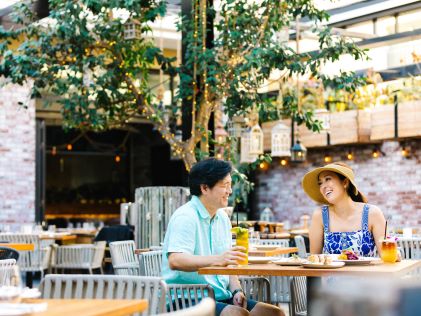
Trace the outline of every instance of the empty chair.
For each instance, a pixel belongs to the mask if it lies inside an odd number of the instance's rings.
[[[103,241],[91,245],[89,244],[70,245],[60,246],[55,246],[54,251],[52,263],[52,267],[56,272],[58,268],[59,269],[87,269],[91,275],[94,269],[100,269],[101,273],[103,273],[102,266],[102,262],[104,257],[105,249],[105,242]]]
[[[297,277],[291,277],[290,285],[290,289],[291,299],[289,311],[291,316],[307,316],[307,281],[306,277],[299,276]]]
[[[298,249],[298,253],[299,257],[306,258],[307,256],[307,252],[304,237],[300,235],[298,235],[294,237],[295,242]]]
[[[45,269],[46,271],[49,267],[51,251],[51,247],[46,244],[40,239],[38,234],[20,234],[0,233],[0,239],[13,243],[19,243],[34,244],[34,251],[19,251],[19,258],[17,261],[21,272],[41,272],[41,277],[43,276]]]
[[[19,269],[16,263],[16,259],[2,259],[4,260],[0,260],[0,286],[20,286],[20,282]]]
[[[168,313],[157,315],[155,316],[199,316],[197,315],[204,316],[213,316],[215,313],[215,305],[216,307],[215,301],[211,298],[204,298],[200,303],[192,307]]]
[[[162,250],[158,250],[154,251],[142,252],[139,256],[141,274],[147,276],[161,276],[162,262]]]
[[[147,299],[149,305],[148,310],[149,314],[163,313],[165,310],[165,299],[167,291],[166,283],[159,278],[153,277],[131,276],[101,275],[63,275],[49,274],[41,281],[40,290],[43,298],[60,299]]]
[[[283,277],[277,276],[270,276],[269,279],[270,284],[271,302],[273,304],[277,304],[282,303],[289,302],[290,298],[289,287],[290,277],[284,276]],[[265,245],[276,245],[282,247],[289,247],[290,245],[289,239],[264,239],[260,240],[260,244]],[[277,255],[280,257],[288,257],[290,254]]]
[[[402,250],[401,254],[402,256],[403,254],[402,259],[421,259],[421,238],[419,237],[399,237],[397,240],[397,246]]]
[[[170,313],[171,311],[178,310],[187,308],[198,304],[201,299],[208,297],[214,299],[214,291],[212,287],[206,284],[167,284],[168,291],[167,294],[167,300]]]
[[[19,258],[19,252],[16,250],[12,248],[6,247],[0,247],[0,260],[9,259],[14,259],[16,262]]]
[[[138,258],[135,253],[135,245],[134,241],[130,240],[120,241],[112,242],[109,244],[112,263],[115,274],[120,275],[140,275],[140,267]]]
[[[268,279],[261,277],[239,277],[240,283],[245,295],[248,299],[252,299],[258,301],[269,303],[271,302],[270,288],[270,284]]]

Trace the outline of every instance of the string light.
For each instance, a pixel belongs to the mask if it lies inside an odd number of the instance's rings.
[[[380,153],[378,149],[374,149],[372,153],[372,157],[374,158],[378,158],[380,155]]]
[[[269,165],[266,161],[262,161],[259,165],[259,168],[263,171],[265,171],[269,169]]]
[[[69,151],[71,151],[73,148],[72,144],[67,144],[66,149]]]
[[[353,160],[354,156],[353,158],[353,154],[352,151],[349,151],[347,154],[347,159],[349,160]]]
[[[51,152],[51,153],[54,157],[57,153],[57,149],[56,146],[53,146]]]
[[[280,162],[281,167],[282,166],[286,166],[287,164],[287,160],[285,159],[281,159]]]
[[[117,154],[115,157],[115,159],[114,159],[116,163],[119,163],[121,161],[121,157]]]
[[[328,154],[327,153],[324,157],[324,162],[326,163],[330,163],[332,161],[332,157]]]
[[[402,147],[401,152],[402,157],[407,158],[411,157],[410,156],[410,148],[408,147]]]

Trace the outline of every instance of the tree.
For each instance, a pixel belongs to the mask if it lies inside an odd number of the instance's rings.
[[[271,120],[284,116],[288,116],[316,131],[320,129],[320,122],[314,119],[312,113],[301,109],[299,99],[290,94],[284,95],[280,104],[257,92],[275,69],[281,71],[280,81],[300,75],[308,74],[326,84],[353,91],[363,81],[350,73],[344,73],[333,79],[320,74],[319,69],[324,62],[338,60],[341,55],[350,54],[356,59],[365,58],[365,52],[352,43],[331,34],[330,30],[320,24],[329,17],[326,13],[315,8],[311,0],[261,0],[252,2],[247,0],[224,0],[218,13],[203,0],[193,0],[192,17],[185,17],[179,27],[188,34],[184,40],[187,48],[185,64],[178,67],[144,36],[151,31],[148,23],[165,14],[165,3],[157,0],[49,0],[50,14],[48,21],[37,21],[27,4],[19,3],[16,8],[14,20],[21,28],[14,30],[1,29],[0,36],[2,40],[0,74],[14,83],[21,84],[29,78],[33,78],[32,97],[39,98],[45,95],[54,95],[62,106],[64,126],[70,128],[101,130],[123,126],[135,116],[141,115],[150,120],[172,147],[173,151],[183,159],[188,170],[197,159],[209,155],[209,142],[214,142],[213,135],[208,130],[209,116],[222,106],[230,118],[239,114],[247,115],[254,111],[259,114],[260,119]],[[190,138],[184,141],[177,139],[163,109],[152,101],[152,95],[148,85],[148,71],[154,64],[180,78],[179,89],[172,110],[173,116],[178,115],[182,99],[191,101],[192,125]],[[317,52],[300,54],[278,40],[277,35],[282,29],[305,19],[313,21],[313,31],[319,37],[319,48]],[[139,23],[142,38],[123,41],[124,25],[131,21]],[[206,47],[207,21],[214,17],[216,34],[212,47]],[[124,8],[125,15],[116,15],[117,11]],[[17,48],[12,45],[12,41],[20,42]]]

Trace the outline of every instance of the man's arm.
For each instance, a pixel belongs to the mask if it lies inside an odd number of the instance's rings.
[[[201,256],[197,255],[193,255],[186,253],[177,252],[169,253],[168,258],[169,265],[172,270],[178,270],[188,272],[192,272],[196,271],[200,268],[210,266],[221,266],[234,265],[238,264],[238,261],[243,260],[246,256],[246,254],[240,250],[245,250],[243,247],[237,246],[219,255]]]

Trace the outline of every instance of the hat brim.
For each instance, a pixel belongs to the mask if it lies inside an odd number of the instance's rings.
[[[359,191],[355,182],[354,179],[351,178],[349,172],[351,171],[347,168],[342,166],[336,165],[332,166],[331,164],[326,166],[317,168],[305,174],[302,180],[302,187],[305,192],[311,199],[320,204],[330,204],[323,196],[320,191],[318,182],[319,180],[318,178],[321,172],[326,171],[331,171],[340,174],[344,176],[352,183],[356,190],[355,195],[360,194],[364,203],[367,201],[366,197]]]

